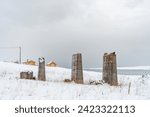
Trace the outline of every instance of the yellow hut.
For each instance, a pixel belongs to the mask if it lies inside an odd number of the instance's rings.
[[[51,61],[46,65],[49,67],[57,67],[57,65],[55,61]]]
[[[36,62],[33,60],[28,60],[28,58],[26,62],[24,62],[24,64],[29,65],[36,65]]]

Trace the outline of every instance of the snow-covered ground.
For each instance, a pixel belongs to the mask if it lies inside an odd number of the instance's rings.
[[[117,67],[118,70],[150,70],[150,66],[135,66],[133,67]],[[102,68],[85,68],[88,70],[94,70],[92,69],[97,70],[102,70]]]
[[[23,71],[33,71],[35,76],[37,77],[38,66],[21,65],[13,63],[0,62],[0,99],[2,100],[6,99],[17,100],[23,100],[27,99],[34,100],[36,99],[41,100],[57,100],[68,99],[75,100],[73,99],[82,100],[88,100],[86,99],[95,100],[100,100],[104,99],[105,100],[110,99],[108,100],[115,99],[150,99],[150,76],[148,75],[118,75],[119,84],[120,85],[116,87],[112,86],[107,85],[109,84],[97,85],[90,85],[89,82],[93,80],[101,80],[102,78],[102,73],[94,72],[84,71],[84,85],[72,83],[64,83],[64,79],[70,79],[71,77],[71,71],[70,69],[60,68],[58,67],[54,68],[46,67],[46,75],[47,81],[43,82],[44,81],[30,80],[26,80],[20,79],[20,72]],[[131,93],[128,93],[129,87],[130,82],[131,83],[130,92]]]

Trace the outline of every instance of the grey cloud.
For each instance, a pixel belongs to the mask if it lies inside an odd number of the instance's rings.
[[[139,5],[143,3],[145,1],[143,0],[127,0],[126,5],[126,6],[130,8],[134,8]]]
[[[0,38],[1,42],[0,46],[22,46],[23,60],[29,58],[37,60],[38,56],[45,56],[47,61],[53,59],[57,61],[60,66],[70,67],[71,61],[71,54],[78,52],[83,52],[84,66],[87,67],[98,67],[102,66],[102,57],[104,52],[116,51],[118,56],[118,66],[137,65],[146,65],[150,64],[149,59],[150,55],[146,54],[150,50],[149,45],[150,41],[149,40],[150,36],[149,32],[150,22],[149,24],[150,18],[150,5],[148,0],[141,1],[134,0],[131,2],[128,0],[122,0],[124,1],[116,0],[114,1],[110,0],[91,0],[36,0],[30,1],[32,0],[14,0],[13,2],[10,0],[4,1],[0,1]],[[136,8],[131,10],[130,6]],[[130,5],[126,7],[129,3]]]

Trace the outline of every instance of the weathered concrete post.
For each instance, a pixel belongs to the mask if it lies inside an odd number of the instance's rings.
[[[20,74],[20,78],[23,79],[34,79],[33,74],[34,73],[29,71],[27,72],[21,72]]]
[[[116,86],[118,85],[117,73],[117,69],[116,56],[115,52],[108,54],[106,53],[104,54],[103,59],[103,80],[107,83],[111,85]]]
[[[38,76],[38,80],[46,81],[44,80],[46,80],[45,69],[45,58],[41,57],[40,59],[39,57],[39,63]]]
[[[107,84],[108,82],[109,79],[107,78],[109,77],[108,70],[108,56],[107,58],[108,54],[106,53],[104,53],[103,60],[103,75],[102,73],[103,77],[103,79]]]
[[[114,52],[109,55],[111,55],[112,65],[111,63],[112,67],[112,76],[111,85],[116,86],[118,85],[117,70],[117,67],[116,56],[115,52]]]
[[[82,54],[80,53],[76,54],[75,53],[72,57],[72,71],[71,80],[75,82],[75,83],[82,84],[83,84],[83,75],[82,62]]]

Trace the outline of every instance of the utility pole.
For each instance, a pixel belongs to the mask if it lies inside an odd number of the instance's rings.
[[[22,59],[21,56],[22,55],[21,50],[21,45],[19,48],[19,59],[20,65],[22,61],[20,60]]]

